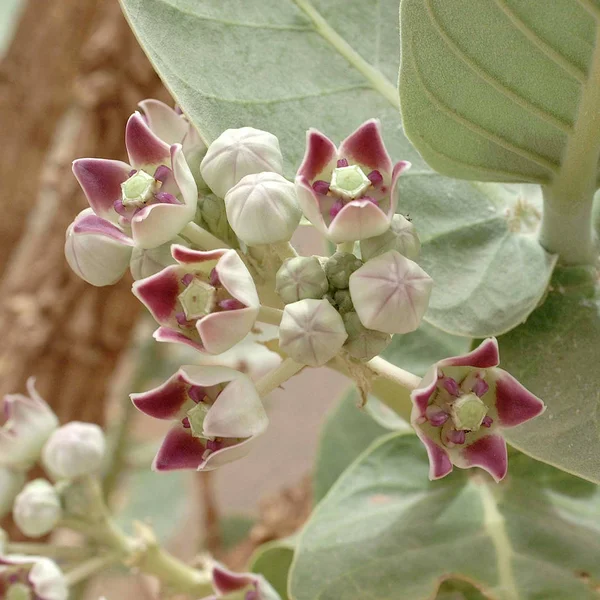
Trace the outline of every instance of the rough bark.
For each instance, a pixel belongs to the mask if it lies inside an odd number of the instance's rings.
[[[117,360],[128,343],[140,306],[131,293],[128,279],[108,288],[95,288],[78,279],[70,270],[63,255],[65,229],[79,211],[87,206],[83,195],[71,172],[72,159],[90,155],[125,159],[123,139],[124,123],[141,98],[151,96],[166,99],[164,90],[126,24],[116,0],[31,0],[12,46],[26,43],[34,47],[19,51],[12,48],[5,62],[14,65],[16,54],[32,68],[32,75],[18,81],[2,81],[14,97],[8,115],[0,109],[4,142],[0,171],[13,187],[12,197],[4,189],[5,215],[0,228],[0,239],[7,244],[6,232],[13,226],[12,206],[17,204],[16,229],[20,211],[29,210],[21,237],[9,256],[0,286],[0,393],[23,390],[26,378],[35,374],[41,394],[50,402],[63,422],[69,420],[103,421],[103,403]],[[55,57],[43,70],[34,65],[48,52]],[[19,94],[23,98],[24,112],[15,111]],[[53,131],[48,131],[45,120],[57,122]],[[52,40],[43,30],[52,26]],[[45,100],[35,99],[36,93],[47,96]],[[43,11],[47,10],[49,22],[44,22]],[[34,20],[29,17],[32,10],[38,15]]]

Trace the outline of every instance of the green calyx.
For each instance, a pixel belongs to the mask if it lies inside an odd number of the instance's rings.
[[[182,293],[178,297],[184,311],[187,320],[191,320],[200,318],[211,313],[214,308],[216,291],[212,286],[196,278],[194,278]]]
[[[187,412],[187,417],[188,417],[193,437],[206,438],[204,434],[204,421],[208,413],[209,406],[203,403],[198,403]]]
[[[487,407],[476,394],[470,393],[458,398],[452,405],[450,411],[451,417],[455,427],[458,430],[477,431],[480,427],[483,420],[487,413]]]
[[[122,194],[122,202],[124,206],[136,206],[148,202],[153,196],[160,184],[154,178],[144,171],[140,170],[121,184]]]
[[[276,291],[286,305],[304,299],[321,299],[327,292],[329,284],[325,273],[318,258],[314,256],[308,257],[298,256],[285,261],[276,274]]]
[[[348,335],[344,348],[353,358],[363,361],[367,361],[379,355],[391,342],[392,336],[388,334],[368,329],[363,326],[356,312],[351,311],[342,315],[345,328]]]
[[[330,184],[330,190],[335,193],[348,199],[353,199],[362,196],[366,190],[370,187],[371,182],[359,166],[353,165],[351,166],[341,167],[334,169]]]
[[[348,289],[349,285],[349,280],[352,273],[362,266],[363,262],[351,253],[345,252],[337,252],[327,260],[324,267],[327,278],[331,287],[337,290]]]

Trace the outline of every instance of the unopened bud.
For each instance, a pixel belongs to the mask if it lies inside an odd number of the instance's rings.
[[[280,348],[293,359],[298,362],[314,367],[323,365],[336,356],[346,340],[347,336],[341,316],[327,299],[305,299],[285,306],[279,332]]]
[[[249,245],[262,245],[289,241],[299,224],[302,214],[296,199],[295,186],[279,174],[270,172],[259,173],[247,175],[228,191],[225,197],[225,203],[228,220],[233,230],[240,239]]]
[[[277,137],[270,133],[249,127],[245,127],[238,129],[229,129],[222,133],[209,147],[200,167],[202,177],[216,195],[221,198],[246,175],[268,171],[281,174],[283,167],[283,161]]]
[[[306,257],[298,256],[285,261],[276,274],[276,291],[286,305],[304,299],[321,299],[327,291],[329,286],[327,278],[319,260],[316,256]]]
[[[337,289],[348,289],[349,285],[349,279],[353,272],[354,272],[362,266],[363,262],[351,253],[343,252],[337,252],[327,260],[324,268],[329,282],[331,286]]]
[[[13,519],[23,534],[33,538],[41,537],[52,531],[60,519],[62,514],[60,499],[58,494],[50,482],[43,479],[37,479],[27,484],[15,500],[13,511]]]
[[[390,250],[395,250],[404,256],[414,261],[419,257],[420,251],[420,241],[413,223],[401,215],[395,214],[392,219],[389,229],[381,235],[361,240],[360,245],[361,254],[362,258],[365,262]]]
[[[337,290],[334,294],[334,301],[340,314],[344,314],[351,311],[354,311],[354,307],[352,301],[351,296],[349,291],[344,289],[345,290]]]
[[[104,434],[101,428],[94,424],[78,422],[71,422],[56,430],[46,444],[43,451],[43,462],[50,473],[58,479],[70,479],[90,474],[98,470],[101,465],[104,456],[106,444]]]
[[[367,361],[379,355],[391,342],[392,336],[385,333],[365,328],[362,324],[356,312],[351,311],[344,314],[343,319],[348,338],[344,348],[353,358],[363,361]]]

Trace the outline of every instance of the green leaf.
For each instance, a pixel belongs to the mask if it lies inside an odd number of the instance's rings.
[[[591,173],[582,164],[600,143],[600,134],[595,120],[600,109],[600,46],[595,49],[600,7],[598,0],[459,0],[403,0],[401,7],[402,60],[400,76],[400,93],[404,126],[408,136],[430,165],[441,173],[461,178],[493,181],[549,183],[564,175],[562,169],[580,169],[595,179],[598,171],[597,155],[591,166]]]
[[[398,33],[398,0],[245,0],[121,0],[126,17],[161,77],[208,143],[229,127],[252,126],[273,132],[280,139],[287,177],[293,177],[305,151],[305,131],[315,126],[338,143],[363,121],[375,116],[382,121],[384,137],[392,158],[410,160],[414,167],[400,179],[399,211],[410,213],[425,237],[424,262],[436,281],[429,320],[438,327],[463,336],[486,335],[503,332],[522,322],[542,296],[553,265],[540,247],[526,236],[508,228],[505,215],[513,200],[497,185],[482,189],[433,174],[402,132],[396,86],[400,48]],[[457,265],[462,266],[459,278],[453,277]],[[513,290],[507,304],[507,290]]]
[[[295,538],[287,538],[265,544],[259,547],[254,553],[250,560],[250,569],[252,572],[262,574],[279,594],[282,600],[288,600],[287,587],[288,574],[292,563],[295,547]]]
[[[524,325],[499,339],[501,366],[510,372],[547,404],[547,411],[535,420],[513,429],[506,430],[506,437],[511,444],[534,457],[596,483],[600,483],[600,430],[599,426],[600,388],[600,371],[598,367],[600,344],[600,292],[594,288],[595,274],[584,269],[558,269],[552,283],[552,289],[543,305],[535,311]]]
[[[547,600],[591,600],[598,597],[593,588],[600,576],[600,492],[596,486],[535,462],[523,455],[511,455],[508,478],[499,486],[481,472],[457,470],[445,479],[433,483],[427,480],[428,464],[426,454],[416,436],[393,434],[375,442],[342,476],[317,508],[300,536],[290,575],[290,591],[294,600],[394,600],[401,598],[424,600],[432,597],[443,580],[451,576],[468,579],[484,593],[498,600],[521,600],[537,598]],[[551,471],[554,483],[558,478],[564,485],[545,487]],[[571,484],[585,488],[576,494],[569,492]]]
[[[227,515],[220,520],[219,527],[221,544],[225,550],[231,549],[239,543],[245,540],[257,520],[244,515]]]

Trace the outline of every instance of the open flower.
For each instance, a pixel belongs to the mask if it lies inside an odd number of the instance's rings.
[[[57,565],[51,559],[34,556],[7,555],[0,555],[0,598],[34,598],[38,600],[68,600],[68,589],[66,579]]]
[[[132,402],[142,412],[157,419],[176,420],[175,424],[167,434],[154,460],[153,468],[159,471],[183,469],[211,470],[242,457],[249,452],[252,441],[267,429],[268,419],[257,391],[249,377],[226,367],[210,366],[183,366],[162,385],[147,392],[131,395]]]
[[[34,378],[28,378],[27,385],[29,396],[18,394],[12,394],[4,396],[4,410],[7,420],[0,429],[0,465],[18,469],[27,469],[38,459],[45,443],[59,424],[57,417],[52,410],[36,391]]]
[[[307,149],[295,180],[299,204],[308,220],[334,243],[359,240],[379,235],[386,231],[395,212],[397,200],[397,181],[401,173],[411,166],[409,162],[402,161],[393,166],[382,139],[378,120],[372,119],[363,124],[342,142],[338,150],[330,139],[316,129],[310,129],[307,134]]]
[[[212,569],[212,579],[213,585],[216,595],[207,597],[203,600],[215,600],[220,597],[229,595],[236,592],[246,591],[245,599],[250,600],[280,600],[280,596],[273,588],[263,576],[253,573],[237,573],[230,571],[216,562]]]
[[[155,333],[155,340],[185,343],[199,350],[214,354],[225,352],[239,342],[250,332],[257,318],[259,309],[259,299],[252,277],[241,259],[234,250],[197,251],[178,245],[172,245],[172,253],[178,264],[167,267],[155,275],[135,282],[132,291],[146,306],[161,326]]]
[[[413,404],[411,420],[417,434],[426,447],[430,462],[430,479],[439,479],[450,473],[455,465],[461,468],[480,467],[489,472],[496,481],[500,481],[506,475],[508,462],[506,444],[501,432],[501,428],[514,427],[541,414],[545,409],[544,403],[526,389],[507,372],[497,367],[499,363],[498,345],[495,338],[488,338],[476,349],[465,355],[445,359],[435,364],[423,378],[418,388],[411,393]]]
[[[169,145],[154,134],[142,116],[136,112],[129,118],[126,129],[126,146],[131,164],[115,160],[87,158],[74,161],[73,170],[95,214],[102,220],[119,225],[126,236],[130,234],[135,245],[144,248],[154,248],[169,241],[176,235],[194,218],[197,204],[197,187],[180,144]]]

